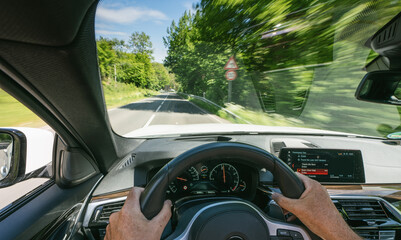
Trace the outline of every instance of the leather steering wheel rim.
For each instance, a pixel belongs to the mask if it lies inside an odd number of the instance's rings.
[[[172,160],[159,170],[154,177],[150,180],[140,198],[140,203],[141,209],[145,217],[151,219],[159,213],[163,206],[165,199],[165,194],[170,182],[187,170],[191,166],[209,159],[222,157],[227,158],[241,158],[243,164],[249,164],[261,168],[265,168],[272,173],[283,195],[290,198],[299,198],[305,189],[302,182],[293,171],[280,159],[268,152],[260,148],[254,146],[241,143],[217,142],[199,146],[185,152]]]

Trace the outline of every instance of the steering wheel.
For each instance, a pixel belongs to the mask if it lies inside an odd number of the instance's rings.
[[[167,239],[191,239],[196,240],[211,239],[228,239],[232,240],[259,239],[273,239],[288,234],[295,239],[310,239],[306,231],[301,227],[272,219],[265,215],[258,207],[247,201],[239,199],[227,199],[225,200],[217,200],[213,202],[201,203],[193,205],[181,215],[175,230]],[[165,198],[165,194],[170,182],[183,173],[191,166],[209,159],[222,157],[227,158],[241,158],[242,163],[248,164],[255,167],[264,168],[272,173],[283,195],[290,198],[299,198],[304,190],[304,185],[292,170],[283,162],[278,158],[264,150],[250,145],[240,143],[218,142],[203,145],[192,149],[180,155],[169,162],[150,180],[140,198],[141,209],[146,218],[151,219],[159,213],[163,205]]]

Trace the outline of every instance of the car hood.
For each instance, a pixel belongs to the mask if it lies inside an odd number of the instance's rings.
[[[355,136],[368,137],[355,134],[340,132],[307,128],[291,127],[270,126],[239,124],[195,124],[191,125],[153,125],[143,128],[135,130],[124,135],[124,137],[131,138],[146,138],[165,137],[180,136],[201,135],[222,134],[226,135],[233,134],[280,134],[289,135],[293,134],[298,135],[324,135],[347,136]]]

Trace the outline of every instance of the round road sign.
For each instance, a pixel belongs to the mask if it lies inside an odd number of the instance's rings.
[[[234,70],[230,70],[226,72],[225,75],[225,76],[228,81],[232,81],[236,79],[237,75],[236,71]]]

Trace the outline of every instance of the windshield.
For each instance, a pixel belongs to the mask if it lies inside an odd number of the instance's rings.
[[[225,125],[236,124],[311,128],[382,137],[401,130],[400,107],[358,101],[354,96],[357,86],[366,73],[365,67],[378,55],[365,45],[371,36],[401,11],[400,1],[376,1],[354,0],[319,1],[305,0],[301,1],[281,0],[277,1],[229,0],[209,1],[109,1],[101,1],[96,18],[96,32],[100,71],[110,120],[115,132],[127,136],[156,135],[163,129],[194,131],[210,131],[214,129],[230,128]],[[231,127],[234,132],[239,127]]]

